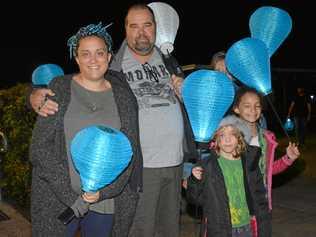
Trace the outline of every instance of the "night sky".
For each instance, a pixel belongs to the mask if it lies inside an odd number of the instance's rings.
[[[61,3],[44,1],[40,4],[35,5],[28,2],[18,6],[14,3],[4,9],[2,5],[1,24],[1,73],[0,88],[5,88],[20,82],[30,82],[32,72],[38,65],[46,63],[56,63],[63,67],[66,74],[77,70],[74,62],[69,60],[68,50],[66,46],[66,40],[82,26],[101,21],[105,23],[114,23],[109,30],[114,40],[114,48],[117,49],[124,38],[124,17],[128,6],[135,1],[102,0],[100,1],[88,1],[84,4],[76,2],[65,1]],[[297,1],[293,0],[287,1],[224,0],[220,1],[176,0],[178,1],[163,1],[174,7],[180,16],[180,24],[175,43],[175,49],[174,53],[180,64],[208,64],[213,53],[229,48],[233,43],[245,37],[250,36],[248,25],[250,15],[260,6],[274,6],[284,9],[291,15],[293,22],[293,28],[289,36],[271,58],[271,68],[289,68],[312,69],[316,70],[315,49],[316,12],[312,6],[312,1],[303,0]],[[153,1],[142,1],[148,3]]]

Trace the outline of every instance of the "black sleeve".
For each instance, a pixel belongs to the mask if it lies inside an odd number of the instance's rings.
[[[199,162],[196,166],[200,166],[203,168],[203,172],[202,179],[200,180],[196,179],[191,173],[191,175],[188,179],[188,185],[186,195],[188,202],[189,202],[196,205],[202,206],[203,204],[203,194],[206,183],[206,181],[208,178],[208,172],[206,167],[207,165],[207,161],[201,161],[203,162]]]
[[[184,74],[181,68],[181,67],[176,59],[176,58],[171,55],[163,55],[163,60],[169,73],[174,74],[177,76],[184,78]]]
[[[194,135],[193,130],[190,123],[188,115],[183,104],[181,102],[180,104],[181,108],[183,117],[184,129],[184,133],[183,146],[184,156],[183,158],[184,162],[190,162],[195,161],[199,158],[198,155],[196,142],[194,140]]]
[[[261,153],[259,148],[257,153],[256,151],[254,162],[255,166],[252,165],[252,170],[250,170],[251,175],[250,179],[252,188],[253,203],[254,213],[256,217],[257,221],[258,231],[258,236],[261,237],[271,237],[272,235],[272,222],[271,212],[269,211],[267,195],[266,189],[265,189],[263,181],[263,177],[261,173],[260,169],[256,160],[258,160]]]

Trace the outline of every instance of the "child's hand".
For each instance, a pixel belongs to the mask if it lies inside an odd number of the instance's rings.
[[[183,179],[182,182],[182,187],[185,189],[187,189],[188,184],[187,183],[187,179]]]
[[[291,143],[291,141],[286,149],[286,153],[288,157],[292,160],[296,160],[300,155],[300,153],[296,144],[295,143]]]
[[[196,179],[200,180],[202,179],[202,175],[203,171],[202,167],[196,166],[198,167],[195,167],[192,169],[192,173],[193,175]]]

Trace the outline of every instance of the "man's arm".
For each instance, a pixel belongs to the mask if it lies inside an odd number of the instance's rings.
[[[308,112],[307,117],[307,121],[310,121],[311,117],[311,103],[308,102],[307,104]]]
[[[296,102],[292,101],[289,108],[288,115],[287,117],[291,117],[290,116],[294,107],[295,103]]]
[[[49,97],[47,96],[53,96],[55,95],[53,91],[49,89],[42,88],[40,89],[33,89],[31,93],[29,98],[31,107],[35,112],[44,117],[55,114],[58,110],[58,104],[52,100],[47,98]]]

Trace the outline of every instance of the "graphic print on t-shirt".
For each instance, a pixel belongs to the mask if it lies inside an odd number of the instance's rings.
[[[141,69],[139,66],[136,70],[125,72],[126,77],[138,101],[139,109],[152,108],[154,107],[169,106],[176,103],[176,99],[175,94],[170,83],[170,76],[168,72],[163,64],[149,65],[151,64],[147,63],[141,65]]]

